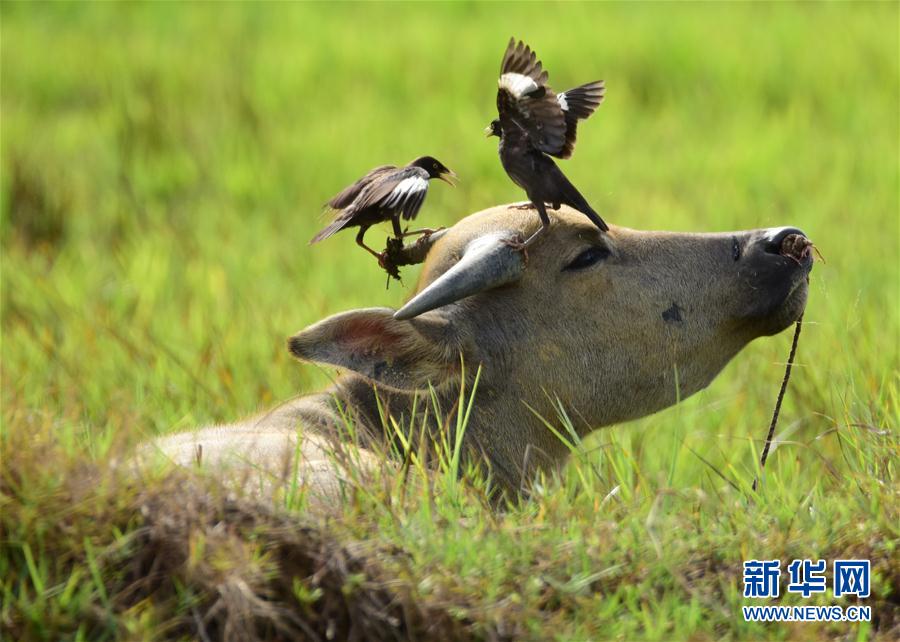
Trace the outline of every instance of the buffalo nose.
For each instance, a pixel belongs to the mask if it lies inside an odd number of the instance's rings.
[[[798,235],[808,239],[806,234],[800,229],[793,227],[780,227],[778,228],[770,228],[765,231],[761,240],[764,245],[764,249],[768,252],[776,254],[781,254],[783,242],[789,235]]]

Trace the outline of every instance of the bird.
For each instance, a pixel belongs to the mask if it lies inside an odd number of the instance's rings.
[[[379,222],[392,221],[394,236],[399,239],[414,234],[430,234],[434,230],[427,229],[408,231],[401,230],[400,219],[409,220],[415,219],[427,194],[430,179],[437,178],[453,186],[456,174],[433,156],[422,156],[401,167],[387,165],[376,167],[355,182],[344,189],[326,203],[325,208],[335,213],[335,219],[311,239],[310,244],[317,243],[346,228],[359,226],[356,242],[379,260],[379,264],[384,267],[385,253],[377,252],[364,243],[364,236],[369,227]]]
[[[603,80],[588,83],[558,94],[554,93],[547,83],[548,74],[532,49],[523,42],[511,38],[502,61],[497,98],[498,118],[493,120],[485,131],[488,136],[499,136],[498,150],[502,165],[512,181],[525,191],[530,203],[519,207],[537,210],[543,226],[519,246],[527,248],[550,224],[546,204],[557,210],[564,203],[583,213],[604,233],[609,227],[556,165],[550,156],[565,159],[572,155],[576,139],[578,121],[588,118],[604,99],[605,87]]]

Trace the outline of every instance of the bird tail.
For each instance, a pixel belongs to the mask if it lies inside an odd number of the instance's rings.
[[[607,232],[609,228],[605,222],[593,209],[586,200],[567,179],[563,191],[564,203],[570,206],[584,214],[603,232]]]
[[[335,220],[315,235],[309,242],[310,245],[321,241],[331,236],[345,227],[348,221],[342,217]]]
[[[600,80],[585,84],[581,86],[565,91],[563,94],[566,105],[566,111],[573,117],[577,119],[585,119],[589,117],[604,100],[605,92],[605,88],[604,81]]]

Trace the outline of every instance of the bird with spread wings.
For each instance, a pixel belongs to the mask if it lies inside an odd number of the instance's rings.
[[[604,99],[605,88],[603,81],[595,81],[558,94],[554,93],[548,84],[548,74],[529,46],[511,39],[502,60],[497,99],[498,116],[486,130],[488,134],[500,137],[498,149],[502,165],[512,180],[525,191],[530,203],[524,207],[537,209],[543,226],[522,244],[527,247],[550,223],[546,205],[554,209],[566,204],[583,213],[602,231],[608,231],[608,226],[557,166],[550,156],[565,159],[572,155],[576,141],[578,121],[588,118]]]

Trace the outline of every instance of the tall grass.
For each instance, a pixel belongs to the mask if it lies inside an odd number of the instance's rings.
[[[2,240],[2,476],[0,480],[0,622],[4,637],[37,639],[198,636],[206,606],[248,607],[262,635],[289,631],[340,623],[393,602],[371,626],[387,635],[397,617],[412,635],[586,639],[898,637],[898,438],[900,291],[898,12],[896,4],[550,4],[42,5],[3,3],[0,7],[0,236]],[[309,516],[302,488],[288,488],[277,511],[219,493],[214,484],[169,474],[133,481],[113,467],[141,440],[187,427],[231,420],[324,385],[333,373],[291,362],[283,338],[330,313],[372,305],[399,305],[415,281],[415,269],[404,272],[405,286],[383,290],[383,273],[343,235],[309,248],[321,203],[372,166],[433,153],[464,179],[456,191],[435,186],[421,215],[425,225],[447,225],[483,207],[520,198],[480,131],[491,120],[498,60],[510,35],[526,38],[538,51],[559,90],[599,77],[607,80],[607,101],[580,131],[577,153],[564,169],[608,222],[637,228],[715,231],[792,224],[806,230],[828,262],[816,264],[796,366],[765,472],[757,465],[791,337],[754,341],[708,389],[660,414],[578,440],[565,412],[544,419],[574,453],[566,470],[536,481],[528,498],[499,512],[488,507],[481,471],[460,471],[455,440],[466,424],[462,407],[477,413],[477,389],[461,392],[461,404],[431,420],[451,423],[438,472],[430,472],[408,452],[395,453],[418,484],[402,485],[389,476],[352,493],[326,523]],[[760,625],[741,621],[740,561],[758,557],[869,557],[875,562],[872,625]],[[221,613],[207,621],[210,632],[243,631]],[[383,418],[399,436],[422,428]],[[234,597],[266,596],[284,611]],[[170,561],[149,575],[149,553]],[[322,560],[349,560],[343,572]]]

